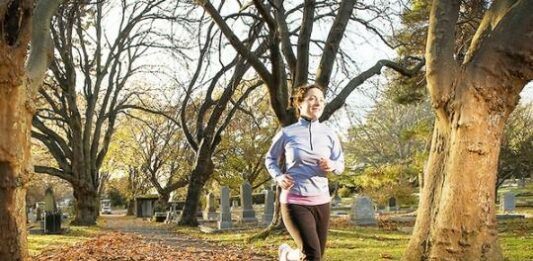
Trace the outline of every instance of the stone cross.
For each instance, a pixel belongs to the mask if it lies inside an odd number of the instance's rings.
[[[241,186],[240,193],[241,204],[242,210],[240,213],[239,217],[239,221],[244,222],[257,222],[254,209],[253,210],[252,191],[252,187],[249,182],[245,181]]]
[[[264,210],[263,220],[262,221],[264,225],[269,225],[272,221],[273,216],[274,212],[274,199],[275,195],[273,191],[270,189],[265,189],[264,192],[265,195]]]
[[[361,196],[355,196],[350,215],[351,223],[355,225],[362,226],[372,226],[377,224],[375,217],[374,206],[370,198]]]
[[[214,194],[210,192],[210,193],[207,194],[206,199],[206,207],[203,213],[203,216],[204,220],[217,220],[217,217],[215,203],[215,198]]]
[[[218,222],[218,229],[227,229],[232,227],[231,213],[230,208],[230,191],[229,187],[225,186],[221,188],[221,195],[220,199],[221,203],[220,206],[221,210]]]

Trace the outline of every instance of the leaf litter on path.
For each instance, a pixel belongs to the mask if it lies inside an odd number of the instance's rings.
[[[188,247],[181,248],[152,242],[148,242],[141,236],[129,233],[113,232],[109,232],[100,235],[93,239],[84,242],[78,243],[70,247],[64,247],[47,250],[36,256],[31,258],[32,261],[46,261],[50,260],[65,261],[75,260],[92,261],[188,261],[207,261],[250,260],[269,260],[264,257],[258,257],[237,248],[228,247],[224,247],[209,249],[204,248]]]

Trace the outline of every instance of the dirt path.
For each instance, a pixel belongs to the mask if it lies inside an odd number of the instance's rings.
[[[136,234],[142,237],[147,241],[151,243],[159,243],[182,248],[198,248],[199,250],[212,248],[216,248],[216,245],[186,235],[174,233],[170,230],[172,226],[167,224],[154,223],[130,217],[108,215],[104,217],[105,221],[105,228],[115,231],[125,233],[131,233]]]
[[[249,255],[250,259],[246,260],[274,260],[270,257],[248,252],[245,247],[231,247],[223,246],[196,238],[183,234],[179,234],[171,230],[173,225],[167,224],[155,223],[131,217],[109,215],[103,217],[105,221],[104,228],[114,231],[124,233],[139,235],[146,241],[150,243],[160,244],[165,246],[200,254],[210,253],[214,254],[218,253],[222,253],[230,251],[236,252],[240,251]]]

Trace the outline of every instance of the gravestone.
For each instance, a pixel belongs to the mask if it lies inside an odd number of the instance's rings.
[[[54,234],[61,233],[61,212],[57,211],[57,207],[55,199],[52,188],[48,188],[45,192],[45,196],[44,200],[45,204],[44,209],[44,218],[43,229],[45,234]]]
[[[515,194],[512,192],[507,192],[503,194],[503,200],[501,200],[501,210],[504,212],[513,212],[515,209],[516,205],[516,201]]]
[[[264,225],[269,225],[272,221],[273,216],[274,212],[274,198],[275,196],[273,191],[269,189],[265,189],[264,191],[265,195],[264,212],[263,219],[262,221]]]
[[[387,206],[387,211],[397,211],[398,209],[397,205],[397,201],[395,197],[390,197],[392,198],[389,198]]]
[[[32,223],[36,222],[36,216],[35,212],[33,208],[29,208],[28,210],[27,217],[28,219],[26,220],[30,223]]]
[[[227,229],[232,227],[231,213],[230,206],[230,191],[229,187],[225,186],[221,188],[220,207],[221,210],[218,222],[218,229]]]
[[[57,211],[57,208],[55,199],[52,188],[47,188],[45,192],[44,203],[45,201],[44,207],[44,211],[53,212]]]
[[[372,226],[377,224],[375,216],[374,206],[370,198],[362,196],[356,196],[352,205],[350,216],[351,222],[352,224],[360,226]]]
[[[217,217],[215,203],[215,198],[214,194],[210,192],[206,196],[206,207],[203,213],[203,219],[206,220],[212,221],[213,220],[217,220]]]
[[[239,221],[244,222],[257,222],[257,217],[256,219],[254,208],[253,210],[252,193],[252,187],[249,182],[245,181],[241,186],[240,193],[241,205],[242,209],[239,216]]]

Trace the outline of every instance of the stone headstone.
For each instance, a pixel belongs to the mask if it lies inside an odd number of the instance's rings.
[[[361,196],[356,196],[352,205],[350,216],[351,222],[352,224],[360,226],[372,226],[377,224],[375,216],[374,206],[370,198]]]
[[[230,191],[229,187],[225,186],[221,188],[220,207],[221,210],[218,222],[218,229],[227,229],[232,227],[231,213],[230,206]]]
[[[57,211],[57,207],[55,199],[52,188],[46,188],[44,202],[45,202],[44,207],[43,229],[45,234],[56,234],[61,233],[61,212]]]
[[[269,225],[272,221],[273,216],[274,212],[274,198],[275,196],[273,191],[269,189],[265,189],[264,191],[265,195],[264,212],[263,219],[262,221],[264,225]]]
[[[44,211],[52,212],[56,212],[57,210],[56,202],[55,199],[52,188],[50,187],[46,189],[45,194],[44,200],[45,204],[44,207]]]
[[[390,197],[392,198],[389,198],[387,206],[387,211],[397,211],[398,209],[397,205],[397,201],[395,197]]]
[[[35,212],[33,208],[29,208],[28,211],[27,215],[28,219],[29,224],[30,223],[32,223],[36,222],[36,217],[37,217]]]
[[[215,204],[215,198],[214,194],[210,192],[206,196],[206,205],[205,209],[203,213],[203,219],[211,221],[212,220],[217,220],[217,216]]]
[[[515,194],[512,192],[507,192],[503,194],[503,200],[501,200],[501,210],[504,212],[513,212],[515,209],[516,205],[516,201]]]
[[[239,216],[239,221],[244,222],[257,222],[257,217],[256,219],[254,208],[253,210],[252,193],[252,187],[249,182],[245,181],[241,186],[240,192],[240,196],[242,209]]]

